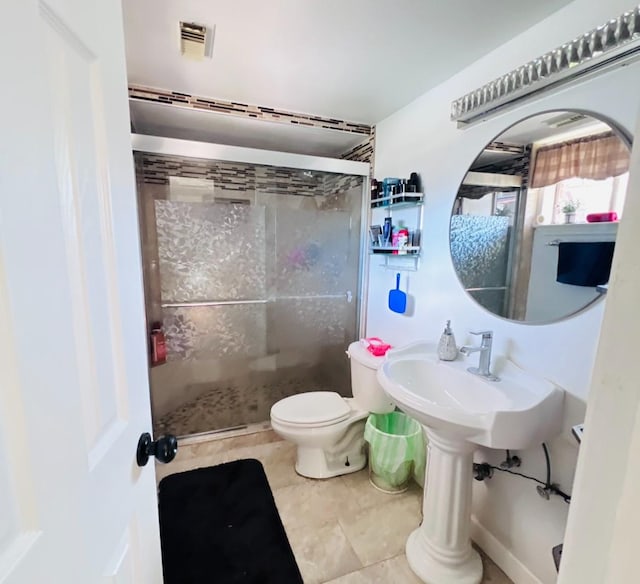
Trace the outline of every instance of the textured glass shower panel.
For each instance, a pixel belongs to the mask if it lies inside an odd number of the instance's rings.
[[[474,298],[478,303],[492,313],[504,316],[506,290],[502,289],[503,290],[478,290],[469,292],[470,296]]]
[[[278,351],[298,351],[319,350],[324,347],[337,346],[344,348],[345,339],[351,339],[354,332],[347,330],[351,322],[348,311],[353,309],[353,304],[348,304],[344,298],[316,298],[310,297],[297,299],[279,299],[271,304],[269,311],[269,321],[270,343],[275,345],[274,349]],[[318,363],[321,363],[319,352],[316,356]],[[323,366],[331,366],[323,362]]]
[[[163,303],[223,300],[254,299],[265,298],[265,207],[260,205],[217,203],[191,203],[161,200],[155,200],[155,207],[161,280],[161,294]]]
[[[358,265],[357,250],[350,249],[350,236],[351,214],[345,211],[316,209],[312,210],[289,209],[278,206],[276,217],[276,297],[299,296],[342,295],[356,286]]]
[[[494,216],[455,215],[451,216],[450,232],[451,251],[453,263],[459,278],[465,288],[482,288],[506,286],[508,267],[509,241],[510,230],[508,217]]]
[[[242,358],[249,359],[266,355],[267,323],[267,311],[266,304],[245,304],[204,307],[183,307],[175,308],[165,307],[164,312],[164,324],[167,341],[168,360],[184,360]]]

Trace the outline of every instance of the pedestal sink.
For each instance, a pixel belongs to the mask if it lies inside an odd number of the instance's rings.
[[[462,361],[442,362],[437,359],[434,345],[426,343],[416,343],[406,347],[389,351],[386,361],[378,371],[378,381],[400,409],[423,424],[429,441],[423,508],[424,519],[420,527],[411,534],[406,544],[406,555],[412,569],[426,584],[480,584],[482,577],[482,564],[470,541],[473,451],[479,446],[501,449],[523,449],[539,444],[560,432],[564,392],[553,383],[524,371],[508,360],[496,358],[492,367],[502,380],[490,381],[466,371],[467,363]]]

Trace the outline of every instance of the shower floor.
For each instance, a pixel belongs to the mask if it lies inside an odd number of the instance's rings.
[[[272,383],[265,383],[219,386],[212,389],[169,413],[154,420],[154,434],[159,435],[169,433],[179,436],[215,431],[268,421],[270,417],[271,406],[279,400],[299,393],[313,391],[337,391],[342,394],[341,390],[323,379],[310,379],[306,376]]]

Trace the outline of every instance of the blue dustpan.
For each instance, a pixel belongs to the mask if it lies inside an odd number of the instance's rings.
[[[401,314],[405,313],[407,306],[407,294],[399,289],[400,285],[400,272],[396,276],[396,288],[389,291],[388,302],[388,306],[390,310]]]

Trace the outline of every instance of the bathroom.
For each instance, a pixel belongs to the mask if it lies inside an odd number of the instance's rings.
[[[8,22],[36,23],[39,33],[26,45],[20,27],[5,30],[7,83],[2,164],[3,189],[16,195],[0,198],[0,372],[0,581],[15,584],[48,581],[182,582],[195,569],[219,576],[232,565],[288,569],[275,583],[344,584],[367,582],[509,584],[615,584],[635,581],[640,390],[637,383],[638,269],[640,159],[631,146],[640,122],[639,8],[621,0],[552,0],[524,5],[508,3],[367,2],[216,4],[202,2],[27,0],[4,7]],[[424,423],[411,436],[411,463],[400,487],[380,483],[369,422],[403,413]],[[556,148],[594,148],[615,141],[579,180],[608,180],[606,203],[594,203],[586,185],[536,178],[535,161]],[[577,284],[584,272],[560,281],[560,254],[596,242],[612,281]],[[402,207],[371,204],[371,180],[404,179]],[[478,270],[477,245],[488,248],[497,232],[500,267]],[[239,544],[232,562],[216,560],[204,532],[219,546]],[[359,339],[379,339],[392,347],[372,356]],[[540,86],[530,72],[559,65]],[[166,558],[192,557],[171,576]],[[540,285],[539,276],[552,270],[553,286]],[[520,131],[538,122],[537,139]],[[427,436],[426,472],[418,465]],[[242,475],[251,481],[225,489]],[[437,370],[439,383],[423,382]]]
[[[416,221],[414,209],[398,211],[400,218],[422,229],[421,258],[389,258],[365,253],[369,235],[356,226],[350,253],[363,259],[351,265],[351,282],[345,286],[305,293],[338,295],[352,289],[351,319],[327,360],[318,357],[316,370],[303,359],[300,371],[309,370],[308,377],[294,375],[291,379],[273,363],[280,357],[276,337],[315,323],[291,320],[288,330],[277,331],[281,319],[264,315],[266,346],[261,348],[260,363],[272,368],[268,381],[242,387],[224,382],[212,392],[221,398],[237,392],[239,401],[259,392],[260,408],[248,415],[237,412],[184,429],[177,421],[181,414],[165,417],[169,406],[187,415],[197,401],[166,403],[163,414],[155,417],[157,431],[181,435],[177,461],[158,467],[158,477],[243,456],[263,459],[286,528],[293,524],[291,541],[306,582],[348,581],[348,573],[361,571],[366,576],[391,569],[408,570],[403,556],[405,536],[415,527],[416,493],[389,503],[393,512],[409,523],[401,524],[397,543],[390,536],[389,550],[368,549],[367,539],[374,538],[372,508],[343,510],[348,519],[336,518],[331,511],[319,519],[302,504],[305,497],[333,505],[354,489],[370,491],[370,484],[358,474],[330,480],[341,481],[335,493],[327,486],[310,485],[291,472],[293,452],[278,441],[266,430],[271,406],[288,394],[281,391],[290,380],[293,394],[332,387],[342,395],[349,395],[349,361],[343,354],[350,341],[363,337],[379,337],[396,347],[421,339],[438,340],[446,320],[451,320],[459,345],[477,343],[467,331],[489,329],[493,331],[493,351],[550,379],[565,390],[562,429],[548,444],[554,481],[571,494],[579,446],[569,429],[584,421],[591,368],[583,366],[585,355],[594,360],[605,303],[601,300],[569,319],[566,314],[536,319],[542,323],[530,325],[491,315],[465,293],[451,261],[449,237],[451,210],[460,182],[484,147],[511,126],[530,116],[547,111],[590,111],[627,135],[633,133],[636,113],[634,65],[603,74],[615,78],[615,85],[600,76],[544,94],[474,125],[458,128],[450,119],[450,102],[550,47],[563,44],[570,37],[562,27],[551,36],[545,21],[514,38],[375,125],[371,150],[353,159],[373,165],[373,178],[407,177],[418,172],[426,199]],[[559,575],[551,550],[564,541],[569,505],[559,497],[541,498],[532,482],[496,472],[489,482],[474,482],[471,538],[490,559],[486,572],[497,581],[554,583]],[[151,390],[167,395],[175,386],[176,375],[168,369],[179,365],[180,384],[198,365],[191,360],[178,363],[169,356],[168,363],[151,368]],[[132,119],[146,133],[163,134],[147,121],[152,118],[155,96],[145,93],[144,82],[130,88]],[[401,286],[413,301],[412,315],[399,315],[387,309],[387,296],[397,273],[401,273]],[[538,447],[517,452],[523,461],[521,473],[544,479],[546,470],[544,452]],[[551,22],[570,23],[576,34],[588,29],[594,14],[582,15],[575,5],[550,17]],[[195,136],[185,107],[175,121],[165,114],[164,135],[181,139]],[[505,457],[503,450],[480,449],[475,460],[499,466]],[[362,174],[349,203],[354,209],[369,197],[367,180]],[[319,557],[304,527],[312,528],[333,547]],[[207,290],[210,294],[178,299],[183,302],[233,298],[219,290]],[[240,192],[224,193],[224,184],[212,174],[212,196],[237,198]],[[211,408],[217,415],[226,409],[224,402],[204,399],[199,408]],[[373,209],[362,225],[382,223],[385,210]],[[260,188],[250,184],[243,195],[259,205]],[[292,291],[264,290],[271,303],[278,296],[296,295],[294,282]],[[308,525],[292,514],[290,506],[302,508],[311,516]],[[312,147],[300,136],[298,145],[288,147],[308,155]],[[284,234],[269,233],[268,216],[263,237],[268,242]],[[611,8],[595,10],[604,22],[611,14]],[[251,146],[239,133],[231,145]],[[231,452],[222,453],[225,436],[229,436]],[[148,321],[163,320],[162,313],[148,314]],[[239,274],[252,270],[241,258]],[[166,342],[171,343],[171,331],[165,319]],[[145,152],[136,153],[138,164],[144,163]],[[352,536],[359,528],[365,535],[359,540]],[[322,378],[328,371],[336,374],[331,381]],[[372,501],[384,508],[383,502],[371,493]],[[300,351],[304,334],[294,345]],[[372,557],[384,560],[371,567]],[[231,153],[228,164],[238,166]],[[299,166],[302,179],[309,171]],[[204,135],[199,140],[216,141]]]

